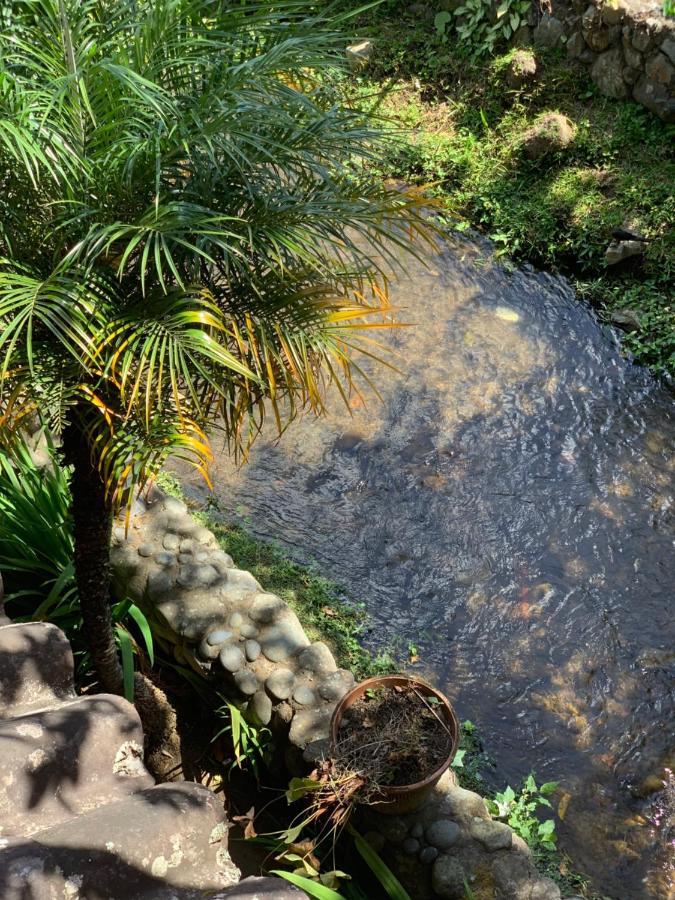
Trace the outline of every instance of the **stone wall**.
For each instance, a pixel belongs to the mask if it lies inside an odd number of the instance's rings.
[[[217,684],[219,690],[238,700],[251,720],[271,727],[277,746],[285,748],[287,767],[294,775],[309,771],[317,760],[328,753],[328,727],[334,707],[355,682],[352,673],[338,667],[329,648],[322,642],[310,642],[293,610],[279,597],[266,592],[250,573],[236,568],[232,559],[220,549],[212,532],[197,523],[182,501],[156,493],[148,502],[135,502],[127,530],[121,523],[114,531],[112,554],[115,588],[120,597],[129,595],[144,609],[157,633],[172,645],[176,659]],[[477,900],[560,900],[559,887],[537,873],[528,847],[505,824],[492,820],[480,795],[459,788],[452,772],[447,772],[419,811],[398,817],[384,816],[369,809],[364,826],[369,841],[377,847],[416,900],[465,898],[465,879]]]
[[[515,38],[516,44],[547,48],[565,46],[568,55],[589,67],[591,78],[605,96],[618,99],[631,97],[667,122],[675,122],[675,19],[663,17],[660,3],[650,0],[553,0],[549,11],[542,11],[545,5],[537,0],[531,8],[528,24],[519,29]]]

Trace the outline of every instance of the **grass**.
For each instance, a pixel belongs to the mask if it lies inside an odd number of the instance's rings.
[[[538,76],[526,91],[509,89],[504,76],[513,52],[472,62],[451,37],[444,42],[437,37],[432,19],[391,0],[365,14],[359,24],[360,34],[374,34],[375,52],[368,69],[351,81],[352,98],[356,104],[375,106],[402,131],[402,139],[378,165],[379,174],[424,186],[444,204],[450,226],[463,230],[472,226],[492,239],[498,253],[570,276],[581,294],[610,318],[613,312],[631,309],[641,325],[625,334],[625,347],[636,359],[658,371],[675,372],[675,307],[673,300],[675,257],[675,200],[671,187],[675,180],[675,130],[633,102],[609,100],[598,94],[585,69],[565,57],[564,51],[537,52]],[[523,135],[543,112],[561,112],[576,124],[576,138],[566,150],[537,161],[527,160],[520,149]],[[643,260],[624,263],[622,269],[607,267],[603,256],[613,229],[629,222],[649,239]]]

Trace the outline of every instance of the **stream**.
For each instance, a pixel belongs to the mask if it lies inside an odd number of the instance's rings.
[[[578,300],[565,280],[526,268],[510,271],[493,262],[488,245],[458,238],[447,243],[426,269],[414,260],[392,290],[392,303],[411,327],[379,332],[398,371],[373,367],[382,397],[353,398],[350,418],[337,395],[323,420],[306,417],[294,423],[278,443],[263,433],[244,468],[236,469],[216,439],[212,478],[221,508],[259,537],[278,541],[296,560],[315,560],[323,574],[339,582],[351,600],[366,604],[370,626],[365,643],[375,650],[394,646],[402,660],[413,643],[420,659],[409,668],[435,681],[453,700],[461,719],[473,720],[497,766],[493,786],[516,785],[533,769],[538,779],[561,782],[553,803],[564,817],[557,825],[560,846],[600,892],[612,898],[666,898],[674,896],[675,770],[673,727],[675,661],[673,517],[675,406],[670,390],[621,356],[614,335]],[[184,472],[187,491],[203,498],[207,490]]]

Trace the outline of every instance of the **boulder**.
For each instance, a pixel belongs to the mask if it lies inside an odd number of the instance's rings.
[[[666,55],[662,52],[659,52],[649,57],[645,65],[645,72],[648,78],[654,82],[668,86],[672,84],[675,80],[675,68]]]
[[[608,266],[616,265],[631,257],[638,256],[643,253],[645,247],[644,242],[635,240],[613,240],[606,249],[605,254],[605,261]]]
[[[675,99],[664,84],[651,80],[647,75],[641,75],[633,87],[633,98],[658,116],[667,123],[675,123]]]
[[[535,160],[563,150],[571,144],[576,134],[576,126],[564,115],[557,113],[546,113],[538,119],[524,137],[522,145],[525,155],[530,159]]]
[[[514,54],[506,70],[506,81],[509,87],[516,89],[529,85],[533,82],[537,74],[537,64],[534,55],[531,51],[523,50],[518,50]]]
[[[604,24],[601,12],[599,8],[591,3],[587,8],[582,17],[582,33],[590,49],[596,52],[601,52],[605,50],[618,39],[620,32],[620,28],[618,25],[610,26]]]
[[[598,56],[591,70],[591,77],[603,95],[617,99],[628,97],[628,89],[623,77],[624,63],[623,54],[620,47],[613,47]]]
[[[540,21],[533,31],[533,41],[536,46],[545,49],[551,49],[556,47],[564,33],[563,23],[557,18],[545,12]]]

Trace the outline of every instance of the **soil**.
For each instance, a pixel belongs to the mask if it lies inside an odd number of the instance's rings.
[[[453,751],[453,736],[445,719],[443,708],[437,698],[423,693],[419,686],[412,685],[408,687],[384,687],[367,691],[366,695],[345,711],[339,730],[335,754],[341,765],[362,775],[367,783],[373,786],[403,786],[417,783],[433,773]]]

